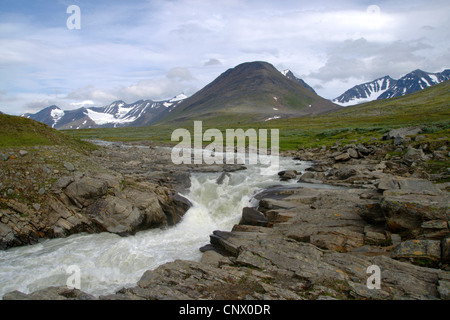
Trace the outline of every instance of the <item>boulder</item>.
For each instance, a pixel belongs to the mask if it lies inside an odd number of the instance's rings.
[[[279,175],[281,180],[284,181],[290,180],[291,179],[295,179],[298,174],[299,173],[295,170],[284,170],[286,171],[281,171],[277,174]]]
[[[348,150],[347,148],[347,152],[351,158],[355,158],[355,159],[359,158],[359,155],[357,151],[353,148],[349,148]]]
[[[449,196],[443,196],[422,195],[414,194],[407,194],[409,195],[391,196],[384,196],[381,201],[381,209],[382,209],[387,223],[387,227],[392,231],[412,230],[420,227],[424,222],[432,220],[450,220],[449,201]]]
[[[334,175],[340,180],[345,180],[349,178],[358,174],[359,172],[355,169],[351,167],[348,166],[344,166],[336,171]]]
[[[261,226],[266,226],[268,222],[268,220],[264,214],[254,208],[248,207],[244,207],[242,213],[242,217],[240,221],[240,224],[246,225]]]
[[[351,158],[349,154],[350,153],[345,152],[344,153],[340,153],[337,155],[333,157],[335,161],[340,162],[342,162],[350,160]]]
[[[430,259],[438,262],[441,258],[441,246],[440,241],[434,240],[408,240],[399,244],[394,250],[391,254],[391,257],[395,259],[414,258],[421,258]]]
[[[403,128],[395,129],[391,130],[383,136],[382,140],[388,140],[393,139],[396,137],[405,138],[406,136],[410,136],[419,134],[422,130],[422,128],[420,127],[407,127]]]
[[[367,222],[374,225],[384,225],[386,221],[383,210],[382,209],[379,202],[372,202],[374,203],[360,204],[357,205],[358,209],[358,214]]]
[[[86,212],[90,220],[94,222],[105,231],[117,234],[121,236],[125,236],[135,234],[139,229],[144,220],[144,216],[140,210],[132,205],[128,200],[112,196],[108,196],[104,199],[99,199],[93,204],[87,208]]]
[[[406,152],[403,157],[403,159],[406,163],[410,164],[415,163],[426,160],[426,157],[422,149],[417,149],[410,147],[409,146]]]
[[[438,195],[442,194],[440,188],[428,180],[416,178],[404,178],[396,177],[394,178],[387,178],[381,179],[377,186],[378,190],[383,191],[383,194],[388,195],[413,194]]]
[[[65,193],[74,203],[76,205],[81,208],[86,207],[93,203],[100,197],[104,196],[107,192],[108,186],[107,182],[92,178],[87,176],[83,177],[77,181],[73,182],[65,188]]]

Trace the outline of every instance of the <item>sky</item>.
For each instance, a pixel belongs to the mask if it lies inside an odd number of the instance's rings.
[[[298,77],[303,79],[323,97],[333,99],[355,85],[388,75],[396,79],[416,69],[438,73],[450,67],[450,0],[409,1],[321,0],[97,0],[0,0],[0,112],[16,115],[38,111],[51,105],[56,105],[63,109],[75,109],[81,106],[104,106],[120,99],[130,104],[141,99],[162,100],[181,94],[192,95],[228,69],[248,61],[267,61],[280,70],[289,69]],[[67,9],[73,5],[79,7],[79,13]]]

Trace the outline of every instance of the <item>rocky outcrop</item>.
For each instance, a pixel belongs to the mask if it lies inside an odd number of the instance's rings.
[[[35,197],[35,202],[30,204],[28,199],[19,199],[19,189],[15,187],[17,191],[10,195],[6,194],[1,199],[2,209],[0,213],[0,249],[6,249],[11,247],[36,243],[41,239],[68,236],[75,233],[84,232],[92,233],[99,232],[110,232],[123,236],[132,235],[141,230],[158,227],[163,227],[176,224],[190,207],[190,202],[175,190],[174,180],[181,180],[176,189],[181,191],[186,184],[184,180],[189,178],[189,172],[184,168],[178,171],[172,170],[168,176],[163,170],[157,172],[151,171],[152,178],[147,180],[125,168],[121,170],[118,163],[124,160],[120,157],[122,149],[104,148],[103,151],[95,151],[93,156],[78,155],[77,165],[57,159],[58,170],[53,170],[27,167],[30,182],[36,183],[39,177],[32,177],[31,171],[37,176],[39,173],[52,176],[46,188],[37,188],[38,193],[27,190],[29,198]],[[29,154],[22,152],[22,158],[8,159],[8,165],[17,172],[24,170],[20,167],[28,160]],[[32,150],[34,157],[45,159],[52,157],[42,152],[50,148]],[[152,149],[147,149],[141,154],[148,157],[153,154]],[[107,152],[116,156],[105,159],[100,152]],[[107,168],[98,164],[99,156],[104,164],[108,163]],[[28,180],[17,180],[17,184],[26,184]],[[34,166],[41,167],[38,161]]]

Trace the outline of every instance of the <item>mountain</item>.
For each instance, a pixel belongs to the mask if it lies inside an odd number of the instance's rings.
[[[285,70],[281,72],[281,73],[287,77],[287,78],[297,82],[299,83],[306,88],[310,90],[314,93],[316,93],[314,89],[310,86],[303,80],[299,78],[298,78],[288,69]]]
[[[63,110],[54,105],[46,108],[34,114],[27,113],[21,116],[28,118],[44,123],[53,128],[60,129],[104,128],[113,127],[136,126],[143,126],[152,124],[157,122],[168,113],[170,113],[186,97],[183,93],[171,99],[161,101],[141,100],[131,104],[128,104],[123,101],[116,101],[104,107],[91,107],[87,108],[83,107],[75,110]]]
[[[192,96],[182,101],[176,109],[163,120],[170,122],[176,122],[206,119],[213,119],[224,122],[239,120],[259,121],[311,114],[318,114],[340,108],[328,100],[321,97],[295,79],[291,79],[279,71],[272,65],[266,62],[256,61],[241,64],[224,72],[212,82]]]
[[[250,121],[259,121],[312,114],[316,114],[339,109],[337,105],[317,95],[313,88],[288,70],[280,72],[272,65],[266,62],[256,61],[241,64],[222,73],[219,77],[189,98],[182,94],[171,99],[162,101],[142,100],[129,104],[120,100],[103,107],[84,107],[74,110],[63,110],[56,106],[50,106],[34,114],[26,113],[22,116],[45,123],[53,128],[66,129],[127,127],[146,126],[162,122],[176,122],[209,119],[214,118],[227,123],[246,119]]]
[[[333,102],[343,106],[348,106],[375,100],[381,100],[401,96],[415,92],[440,83],[450,79],[450,70],[448,69],[440,73],[429,73],[418,69],[409,73],[397,80],[395,80],[388,76],[383,77],[370,82],[355,86],[348,90],[338,97],[332,100]]]
[[[440,83],[446,81],[450,79],[450,69],[445,70],[440,73],[429,73],[418,69],[410,73],[409,73],[395,82],[389,89],[381,95],[378,99],[384,99],[401,96],[415,92]]]
[[[388,76],[387,76],[359,85],[355,86],[333,100],[334,102],[343,106],[347,106],[370,101],[376,100],[382,94],[387,91],[396,80],[395,80]]]

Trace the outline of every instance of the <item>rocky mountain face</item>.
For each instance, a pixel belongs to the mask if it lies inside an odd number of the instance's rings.
[[[161,101],[141,100],[131,104],[118,100],[105,107],[84,107],[74,110],[63,110],[56,106],[50,106],[34,114],[24,114],[24,116],[46,124],[57,129],[71,129],[145,126],[165,121],[180,121],[193,118],[197,120],[212,117],[220,117],[223,113],[236,117],[247,115],[256,120],[267,120],[296,115],[315,114],[336,109],[336,105],[329,101],[318,96],[312,87],[301,79],[296,77],[290,70],[280,71],[267,62],[249,62],[240,65],[225,72],[201,90],[189,98],[182,94],[168,100]]]
[[[314,93],[316,93],[314,89],[305,82],[304,80],[297,77],[293,74],[291,70],[285,69],[287,70],[283,70],[282,73],[284,75],[289,79],[290,79],[299,83],[306,88],[310,90]]]
[[[383,77],[370,82],[355,86],[333,100],[334,103],[344,106],[348,106],[375,100],[381,100],[401,96],[415,92],[450,79],[450,70],[448,69],[440,73],[430,73],[418,69],[396,80],[388,76]]]

